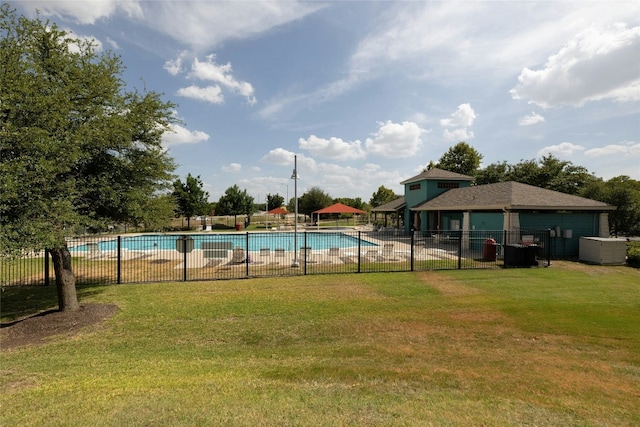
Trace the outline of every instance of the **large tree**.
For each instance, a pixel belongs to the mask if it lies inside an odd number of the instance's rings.
[[[47,249],[51,254],[55,273],[60,311],[79,309],[71,260],[65,238],[77,225],[101,229],[113,223],[145,224],[157,220],[154,201],[170,186],[174,164],[161,145],[161,135],[171,126],[173,104],[162,101],[158,93],[127,91],[122,79],[123,65],[119,58],[109,53],[97,54],[91,42],[75,39],[51,22],[17,16],[7,3],[0,6],[0,256],[15,257],[25,253]]]
[[[204,215],[208,213],[209,203],[208,204],[209,193],[203,190],[203,185],[200,176],[194,177],[189,173],[184,183],[178,178],[173,184],[173,197],[175,198],[177,206],[176,213],[187,218],[187,228],[190,228],[190,218],[196,215]]]
[[[312,187],[300,197],[298,199],[298,212],[305,215],[310,216],[312,212],[323,208],[333,204],[333,199],[326,193],[318,187]],[[289,210],[290,212],[294,212],[295,204],[294,206],[295,201],[293,198]]]
[[[266,199],[267,200],[266,205],[266,209],[270,210],[283,206],[284,202],[285,202],[284,197],[277,193],[275,194],[267,194]]]
[[[376,192],[372,194],[369,204],[373,207],[377,207],[397,199],[402,196],[396,195],[392,190],[387,188],[381,185]]]
[[[623,235],[636,236],[640,235],[640,181],[634,180],[627,176],[618,176],[605,181],[598,179],[592,181],[581,190],[581,196],[605,202],[617,207],[615,211],[610,214],[609,218],[610,230],[613,235]]]
[[[440,157],[439,161],[436,165],[438,168],[465,175],[471,176],[475,176],[476,171],[479,169],[483,156],[475,149],[465,142],[459,142]]]
[[[512,166],[508,175],[510,180],[524,183],[569,194],[578,194],[585,185],[595,179],[585,167],[573,165],[573,162],[561,160],[551,154],[543,157],[539,161],[535,160],[522,161],[517,164]]]
[[[216,215],[234,215],[234,224],[237,220],[237,215],[247,215],[247,221],[250,221],[250,217],[254,210],[254,198],[248,195],[246,189],[242,190],[236,185],[234,185],[226,190],[224,195],[220,197],[216,207]]]

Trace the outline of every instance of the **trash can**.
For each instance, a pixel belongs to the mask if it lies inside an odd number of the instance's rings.
[[[536,259],[538,249],[538,245],[526,245],[515,244],[511,245],[506,245],[504,255],[504,267],[530,267],[539,265]]]
[[[242,230],[242,223],[236,223],[235,228],[237,231]]]
[[[483,245],[483,260],[488,261],[497,261],[497,245],[496,241],[492,238],[487,238]]]

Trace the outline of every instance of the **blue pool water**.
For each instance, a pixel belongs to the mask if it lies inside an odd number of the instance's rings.
[[[294,247],[294,233],[279,233],[222,234],[188,235],[194,242],[194,249],[200,249],[202,242],[232,242],[233,247],[239,247],[246,248],[248,235],[248,251],[258,251],[262,248],[269,248],[273,250],[281,248],[291,252]],[[342,233],[298,233],[298,239],[297,243],[298,249],[304,246],[310,247],[314,250],[325,250],[333,247],[344,248],[352,248],[358,246],[358,238]],[[121,248],[135,251],[150,250],[176,250],[176,240],[180,238],[180,235],[155,234],[126,237],[121,237]],[[99,248],[103,251],[117,250],[117,239],[99,242]],[[87,245],[80,245],[69,249],[73,251],[87,251]],[[361,239],[361,246],[376,246],[378,245]]]

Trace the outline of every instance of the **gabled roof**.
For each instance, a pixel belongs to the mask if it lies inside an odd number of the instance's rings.
[[[317,214],[332,213],[347,213],[362,214],[366,214],[366,211],[365,211],[348,206],[341,203],[336,203],[332,205],[313,212]]]
[[[268,211],[267,214],[280,214],[285,215],[289,213],[285,207],[277,207],[273,209]]]
[[[406,205],[404,196],[371,209],[372,212],[395,212],[399,210],[404,209],[405,205]]]
[[[443,181],[447,180],[468,181],[472,181],[475,179],[473,177],[441,169],[436,168],[432,168],[402,182],[399,184],[403,185],[414,182],[425,180],[439,180]]]
[[[600,211],[615,210],[615,207],[602,202],[512,181],[491,184],[452,189],[430,200],[411,208],[416,211],[458,210],[517,210],[521,209],[532,210],[593,210]]]

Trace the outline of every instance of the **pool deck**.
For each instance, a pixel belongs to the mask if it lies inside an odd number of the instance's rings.
[[[313,249],[308,256],[307,263],[331,264],[357,263],[359,257],[362,262],[406,262],[411,259],[411,244],[390,237],[389,234],[379,235],[374,232],[368,232],[362,237],[378,246],[361,246],[359,255],[357,247],[336,248],[317,250]],[[165,249],[157,248],[149,250],[137,250],[121,249],[121,261],[137,260],[154,261],[178,261],[176,269],[184,268],[185,255],[175,249]],[[249,251],[250,265],[271,265],[292,266],[296,257],[293,251],[283,249],[278,251],[271,249],[268,254],[258,251]],[[226,257],[213,258],[205,256],[205,252],[200,249],[194,249],[186,255],[186,268],[205,268],[229,265],[246,265],[242,263],[232,263],[233,250],[228,250]],[[415,261],[434,260],[448,260],[457,259],[457,252],[451,248],[443,247],[426,247],[422,245],[415,245],[413,255]],[[103,250],[96,254],[87,252],[74,254],[94,260],[117,260],[117,250]],[[102,241],[113,240],[113,237],[98,237],[89,241],[97,243]],[[69,242],[70,247],[87,243],[86,241]],[[297,256],[299,264],[304,263],[299,252]],[[183,235],[180,233],[167,233],[164,235]],[[204,232],[199,234],[211,235],[211,233]],[[334,232],[337,230],[324,230],[328,232]],[[314,232],[324,232],[320,229]],[[265,233],[271,233],[268,229]]]

